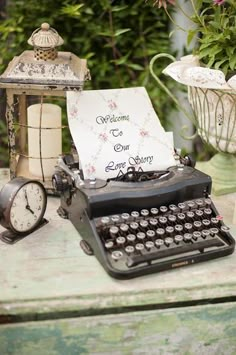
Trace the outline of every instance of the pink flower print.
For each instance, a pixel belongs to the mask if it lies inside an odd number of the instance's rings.
[[[112,100],[108,100],[108,106],[111,110],[115,110],[117,108],[117,104]]]
[[[96,171],[95,167],[93,165],[89,164],[86,168],[86,172],[88,176],[92,176]]]
[[[143,137],[148,137],[149,136],[149,132],[143,129],[140,129],[140,136]]]
[[[99,139],[105,142],[107,141],[108,137],[106,133],[100,133],[99,135]]]
[[[72,106],[71,111],[70,109],[70,114],[73,119],[75,119],[77,117],[78,111],[77,107],[76,106]]]
[[[225,0],[213,0],[213,4],[215,5],[219,5],[219,6],[225,3]]]

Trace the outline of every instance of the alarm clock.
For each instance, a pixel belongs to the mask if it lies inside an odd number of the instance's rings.
[[[2,240],[9,243],[13,243],[22,238],[28,235],[43,225],[48,222],[44,219],[44,215],[47,204],[47,196],[45,188],[40,182],[22,177],[16,177],[5,185],[0,192],[0,224],[7,230],[0,234]]]

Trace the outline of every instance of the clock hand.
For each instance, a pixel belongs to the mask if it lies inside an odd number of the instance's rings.
[[[33,215],[34,213],[34,211],[30,208],[31,207],[27,204],[25,208],[31,212]]]
[[[27,204],[25,208],[31,212],[33,215],[34,213],[34,212],[30,207],[28,200],[28,198],[27,193],[25,188],[24,193],[26,201]]]

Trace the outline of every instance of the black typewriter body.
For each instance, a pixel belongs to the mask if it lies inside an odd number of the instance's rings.
[[[64,172],[59,172],[66,183],[60,186],[61,202],[59,213],[62,217],[69,218],[82,237],[81,247],[88,254],[94,254],[107,272],[113,277],[120,279],[127,279],[156,272],[193,264],[231,254],[234,250],[235,242],[210,198],[211,186],[211,177],[189,166],[173,166],[158,178],[144,181],[105,181],[99,180],[85,181],[78,187],[74,187],[74,179],[70,177]]]

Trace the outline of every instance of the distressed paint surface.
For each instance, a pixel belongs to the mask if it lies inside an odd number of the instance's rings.
[[[0,257],[1,261],[0,276],[1,287],[0,298],[0,320],[14,321],[15,315],[22,320],[44,318],[44,314],[70,314],[74,312],[78,315],[101,313],[113,308],[144,306],[152,304],[159,305],[177,302],[194,301],[236,296],[236,253],[226,257],[195,265],[150,275],[130,280],[116,280],[107,275],[94,256],[86,256],[79,247],[80,237],[70,222],[62,219],[58,216],[56,210],[59,205],[59,199],[55,197],[50,197],[45,217],[50,221],[46,226],[14,245],[7,245],[0,241]],[[233,210],[236,194],[213,198],[221,213],[225,213],[226,221],[232,222]],[[8,177],[0,170],[2,174],[1,184]],[[232,229],[232,234],[236,237],[236,230],[235,225]],[[0,231],[4,229],[0,227]]]
[[[66,319],[55,321],[42,321],[0,326],[0,351],[1,355],[13,354],[22,355],[35,354],[39,355],[92,354],[102,355],[107,354],[117,355],[130,354],[151,354],[155,355],[182,354],[186,355],[197,354],[206,355],[210,354],[225,355],[231,355],[236,354],[236,303],[230,303],[213,305],[189,307],[183,308],[130,313],[95,317],[85,317]]]

